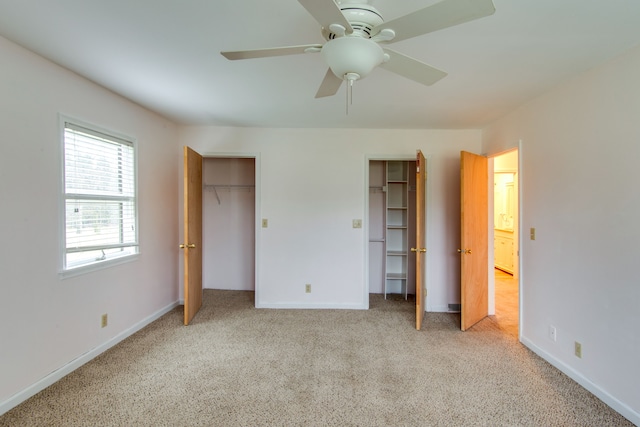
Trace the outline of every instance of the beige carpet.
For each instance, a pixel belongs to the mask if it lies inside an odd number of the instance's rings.
[[[459,332],[459,315],[428,313],[423,331],[414,331],[414,304],[372,295],[370,310],[260,310],[254,309],[252,292],[205,291],[204,307],[190,327],[181,326],[182,308],[175,310],[1,417],[1,426],[377,426],[623,426],[632,424],[550,365],[523,347],[514,336],[503,332],[495,318],[486,319],[467,332]]]

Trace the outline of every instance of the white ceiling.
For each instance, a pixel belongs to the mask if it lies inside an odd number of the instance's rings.
[[[296,0],[0,0],[0,35],[7,38],[127,98],[180,123],[267,127],[404,128],[480,128],[562,81],[640,44],[640,0],[493,0],[497,11],[492,16],[389,45],[391,48],[448,72],[449,76],[432,86],[424,86],[380,68],[368,76],[355,84],[348,116],[345,111],[346,95],[344,84],[336,96],[320,99],[314,97],[327,69],[320,54],[308,54],[228,62],[219,51],[253,49],[324,42],[317,23]],[[370,0],[388,21],[437,2],[433,0]]]

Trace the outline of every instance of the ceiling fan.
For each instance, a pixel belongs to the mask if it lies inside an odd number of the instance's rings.
[[[380,44],[396,42],[467,22],[493,14],[495,10],[492,0],[444,0],[386,23],[378,10],[369,4],[367,0],[298,0],[320,25],[322,34],[326,41],[324,44],[313,44],[253,50],[220,52],[228,59],[233,60],[280,56],[320,51],[329,67],[315,98],[335,95],[344,80],[352,87],[354,81],[365,77],[378,66],[425,85],[430,85],[445,77],[447,73],[393,50],[381,47]]]

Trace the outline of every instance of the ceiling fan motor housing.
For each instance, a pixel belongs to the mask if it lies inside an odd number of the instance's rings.
[[[353,29],[353,35],[357,35],[365,38],[369,38],[373,35],[371,33],[373,28],[383,23],[384,19],[377,9],[367,4],[363,4],[362,0],[351,1],[347,0],[342,0],[338,5],[341,11]],[[332,40],[343,35],[332,32],[328,29],[323,28],[322,33],[326,40]]]

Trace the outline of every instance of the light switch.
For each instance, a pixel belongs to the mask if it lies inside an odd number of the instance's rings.
[[[362,220],[360,219],[353,219],[353,220],[352,224],[353,228],[362,228]]]
[[[530,228],[530,240],[535,240],[536,238],[536,229],[534,228]]]
[[[268,226],[268,219],[264,218],[262,220],[262,228],[267,228]]]

